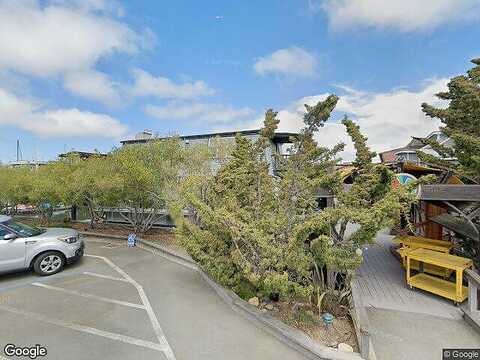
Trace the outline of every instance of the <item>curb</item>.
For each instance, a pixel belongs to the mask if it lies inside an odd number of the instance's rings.
[[[235,311],[261,327],[276,338],[286,345],[298,351],[311,360],[363,360],[359,353],[349,353],[340,351],[317,343],[311,339],[303,332],[287,325],[266,313],[262,313],[259,309],[249,304],[232,291],[218,284],[196,264],[196,262],[163,246],[142,239],[138,239],[138,243],[148,247],[152,248],[166,258],[178,264],[182,265],[198,272],[204,281],[216,292],[219,297]],[[125,236],[107,235],[90,232],[79,232],[81,235],[102,238],[106,238],[126,241]]]
[[[155,250],[159,250],[161,255],[170,260],[194,270],[198,271],[198,266],[193,260],[188,258],[183,255],[179,254],[174,251],[163,246],[144,239],[137,238],[137,243],[150,247],[154,248]],[[100,238],[105,238],[109,239],[126,241],[126,237],[117,235],[105,234],[91,232],[79,231],[80,235],[93,237]]]
[[[350,296],[351,309],[350,313],[353,321],[360,350],[360,353],[364,359],[373,360],[377,360],[371,335],[371,327],[369,319],[358,289],[358,285],[355,278],[351,282],[351,298]]]

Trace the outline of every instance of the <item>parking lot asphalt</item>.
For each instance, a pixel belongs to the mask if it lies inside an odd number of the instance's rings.
[[[158,254],[145,248],[128,248],[125,243],[100,239],[86,238],[86,256],[78,263],[65,268],[62,272],[48,277],[40,277],[30,272],[5,275],[0,275],[0,359],[14,359],[3,354],[4,347],[9,343],[19,347],[31,347],[39,344],[47,349],[47,355],[37,359],[127,359],[195,360],[286,359],[306,359],[301,355],[235,312],[208,286],[197,272],[164,258]]]

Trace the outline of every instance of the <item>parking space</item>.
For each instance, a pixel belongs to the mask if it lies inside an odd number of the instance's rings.
[[[301,355],[287,347],[230,309],[204,282],[196,272],[165,259],[154,252],[139,248],[128,248],[123,243],[106,241],[99,239],[86,239],[87,255],[78,263],[53,276],[40,277],[30,272],[0,276],[0,348],[10,343],[20,347],[40,345],[47,349],[47,359],[192,359],[303,359]]]
[[[174,359],[173,353],[166,339],[142,287],[133,279],[107,257],[99,255],[86,255],[82,262],[67,269],[62,273],[47,278],[43,278],[30,274],[7,275],[4,282],[0,282],[0,308],[1,324],[0,337],[4,344],[11,343],[20,346],[30,346],[38,343],[50,350],[47,358],[63,358],[84,339],[85,343],[80,348],[86,359],[92,348],[116,348],[120,345],[122,352],[122,358],[143,358]],[[88,243],[94,253],[107,252],[122,248],[119,244],[89,241]],[[106,359],[118,358],[118,351],[106,352],[102,350],[102,357]]]

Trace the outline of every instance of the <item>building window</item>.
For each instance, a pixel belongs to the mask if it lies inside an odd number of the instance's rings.
[[[403,151],[395,154],[395,157],[396,161],[403,162],[407,161],[412,162],[416,162],[418,161],[418,157],[415,151]]]

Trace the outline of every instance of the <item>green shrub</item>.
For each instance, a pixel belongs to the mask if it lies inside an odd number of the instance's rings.
[[[415,197],[408,188],[392,189],[391,182],[394,175],[387,167],[372,163],[375,154],[370,151],[358,126],[346,118],[342,121],[354,143],[357,154],[355,163],[357,174],[349,191],[345,191],[341,174],[333,170],[340,160],[338,154],[345,145],[340,144],[330,149],[318,146],[314,139],[316,133],[329,117],[339,99],[333,95],[313,106],[307,106],[304,118],[305,126],[294,140],[287,157],[275,157],[277,176],[273,177],[265,155],[279,123],[273,110],[267,110],[259,139],[253,141],[237,135],[234,147],[229,158],[215,175],[193,174],[184,179],[177,198],[169,204],[182,243],[193,258],[216,280],[246,298],[256,293],[266,297],[278,294],[284,301],[297,299],[303,302],[318,298],[323,293],[337,294],[338,286],[336,279],[345,279],[341,287],[349,288],[349,278],[336,275],[350,273],[360,265],[362,258],[359,247],[372,241],[379,230],[394,223],[408,208]],[[336,196],[336,207],[317,211],[317,197],[319,190],[330,190]],[[347,226],[352,223],[359,225],[350,237],[346,235]],[[183,216],[183,209],[191,210],[190,219]],[[328,303],[330,296],[325,298]]]

